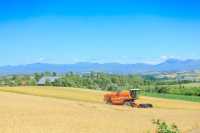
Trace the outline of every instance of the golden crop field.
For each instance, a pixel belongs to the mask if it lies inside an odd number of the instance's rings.
[[[134,109],[130,107],[105,105],[103,101],[103,96],[104,92],[95,91],[73,88],[39,87],[4,87],[0,89],[0,133],[146,133],[149,131],[154,132],[154,127],[151,123],[152,119],[159,119],[164,120],[170,123],[176,123],[181,129],[183,133],[190,133],[190,130],[197,129],[200,127],[200,103],[196,103],[172,100],[144,97],[140,97],[139,103],[147,102],[152,104],[156,107],[152,109]],[[28,95],[17,94],[22,93]]]

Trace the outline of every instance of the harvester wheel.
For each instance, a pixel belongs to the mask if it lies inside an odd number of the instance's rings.
[[[153,105],[151,104],[139,104],[139,108],[153,108]]]
[[[132,106],[132,102],[131,101],[127,101],[123,104],[126,106]]]
[[[110,98],[105,100],[106,104],[112,105],[112,100]]]
[[[106,101],[106,104],[111,105],[112,105],[112,102],[110,101]]]

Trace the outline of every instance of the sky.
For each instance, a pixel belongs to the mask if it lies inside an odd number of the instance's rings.
[[[46,63],[65,64],[81,62],[91,62],[106,63],[110,62],[125,63],[144,63],[157,64],[170,58],[185,59],[200,59],[200,0],[83,0],[13,0],[0,0],[0,66],[9,65],[29,64],[34,63]]]

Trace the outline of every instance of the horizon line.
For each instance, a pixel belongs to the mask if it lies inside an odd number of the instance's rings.
[[[190,59],[192,58],[184,59],[171,58],[167,59],[163,61],[156,63],[140,62],[133,63],[129,63],[115,62],[116,61],[110,62],[101,62],[95,61],[97,62],[91,61],[83,61],[71,63],[56,63],[40,62],[36,62],[24,64],[7,65],[0,65],[0,67],[8,67],[19,66],[23,66],[37,64],[41,64],[56,65],[74,65],[83,63],[98,64],[103,64],[101,65],[106,64],[114,64],[129,65],[141,64],[152,65],[158,65],[162,63],[166,62],[170,60],[184,61],[188,61],[191,60],[196,61],[200,60],[200,59]]]

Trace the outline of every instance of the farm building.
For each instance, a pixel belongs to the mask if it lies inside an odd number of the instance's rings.
[[[42,86],[46,84],[46,82],[52,83],[56,81],[56,80],[60,78],[58,77],[43,77],[38,81],[37,85],[38,85]]]

